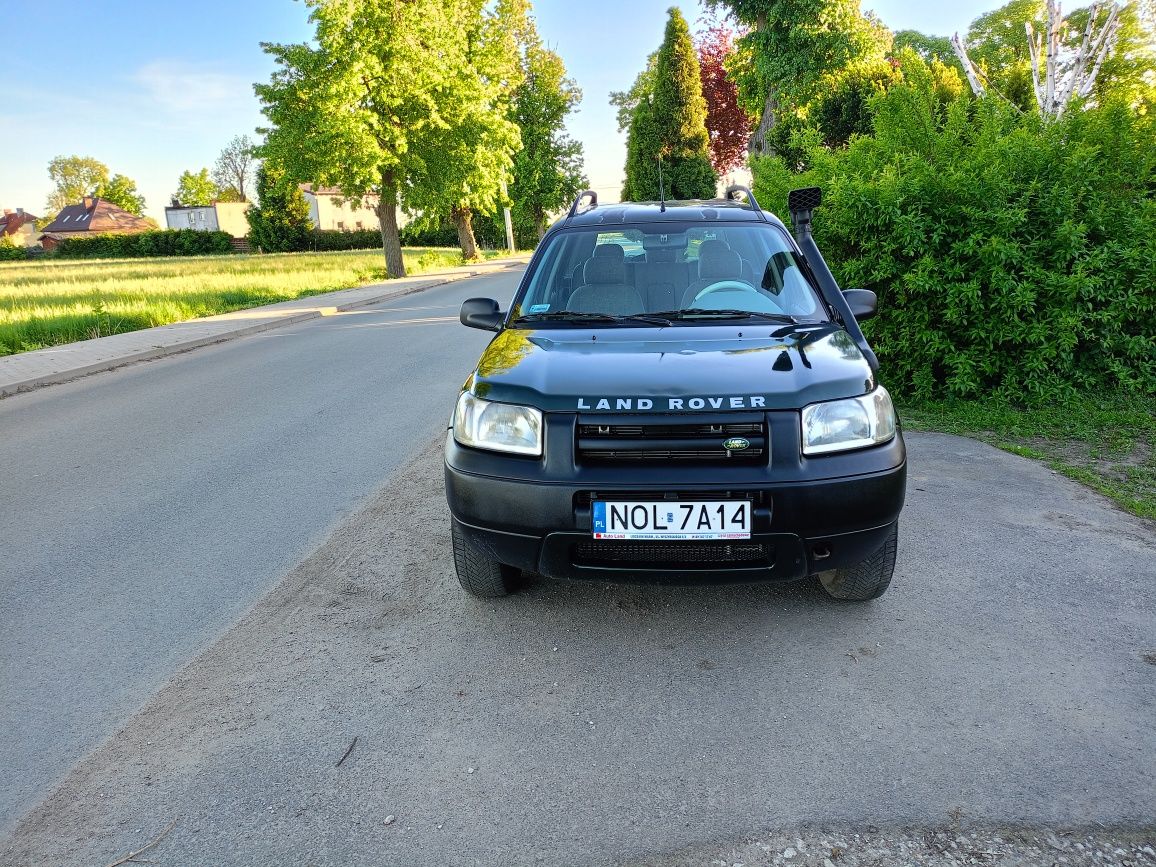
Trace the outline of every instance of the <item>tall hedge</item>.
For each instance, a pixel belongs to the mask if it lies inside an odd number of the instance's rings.
[[[871,288],[879,294],[881,312],[864,328],[883,363],[886,382],[918,398],[999,394],[1041,399],[1075,389],[1122,388],[1156,390],[1156,120],[1117,103],[1072,113],[1052,124],[993,99],[976,101],[966,96],[945,103],[937,99],[927,66],[907,55],[903,63],[904,81],[874,101],[874,135],[854,139],[847,149],[829,150],[813,139],[800,143],[808,150],[810,170],[796,175],[777,156],[758,159],[754,166],[756,194],[785,216],[787,191],[795,187],[822,186],[825,201],[815,216],[815,237],[842,286]]]
[[[315,230],[308,237],[305,248],[316,251],[332,251],[374,249],[381,247],[381,235],[379,229],[350,231],[336,230]],[[458,247],[456,229],[448,222],[424,228],[410,224],[400,230],[401,241],[405,247]],[[475,215],[475,236],[481,248],[495,249],[505,244],[504,227],[497,224],[494,219],[484,215]]]
[[[151,231],[133,234],[101,234],[69,238],[59,242],[52,252],[54,256],[65,258],[131,258],[228,254],[233,252],[232,237],[227,232],[180,229]]]

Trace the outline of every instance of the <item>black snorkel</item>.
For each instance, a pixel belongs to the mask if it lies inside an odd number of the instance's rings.
[[[788,206],[794,229],[795,239],[818,284],[824,298],[830,307],[838,313],[846,330],[865,357],[873,371],[877,371],[879,367],[878,359],[868,343],[856,318],[814,240],[811,229],[813,211],[821,205],[822,195],[820,188],[806,188],[790,191],[788,198]]]

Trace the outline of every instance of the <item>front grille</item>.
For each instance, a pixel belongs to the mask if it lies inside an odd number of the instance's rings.
[[[765,462],[768,447],[766,424],[763,416],[749,413],[718,416],[667,416],[663,417],[613,416],[600,417],[578,416],[576,453],[580,461],[594,463],[634,462],[639,463],[664,460],[754,464]],[[726,448],[723,444],[735,439],[747,441],[746,448]]]
[[[767,545],[755,542],[693,541],[660,542],[652,541],[590,541],[577,543],[572,550],[574,561],[581,565],[621,566],[635,564],[653,568],[670,568],[716,566],[720,567],[735,566],[755,567],[770,565],[772,550]]]

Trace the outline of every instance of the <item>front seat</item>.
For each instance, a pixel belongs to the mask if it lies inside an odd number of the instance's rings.
[[[683,295],[682,308],[690,307],[698,293],[708,286],[723,280],[744,280],[743,259],[722,240],[711,239],[702,242],[699,249],[698,270],[698,279],[690,283]]]
[[[602,244],[595,247],[594,254],[585,264],[583,271],[584,284],[571,294],[565,309],[577,312],[606,313],[617,315],[629,315],[643,312],[645,307],[641,296],[635,288],[626,282],[625,256],[623,248],[617,244]]]

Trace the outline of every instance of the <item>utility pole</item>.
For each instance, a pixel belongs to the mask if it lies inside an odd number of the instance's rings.
[[[503,211],[507,245],[508,249],[511,254],[515,253],[515,242],[512,224],[512,217],[510,208],[508,206],[508,194],[506,180],[501,180],[501,194],[504,206]]]

